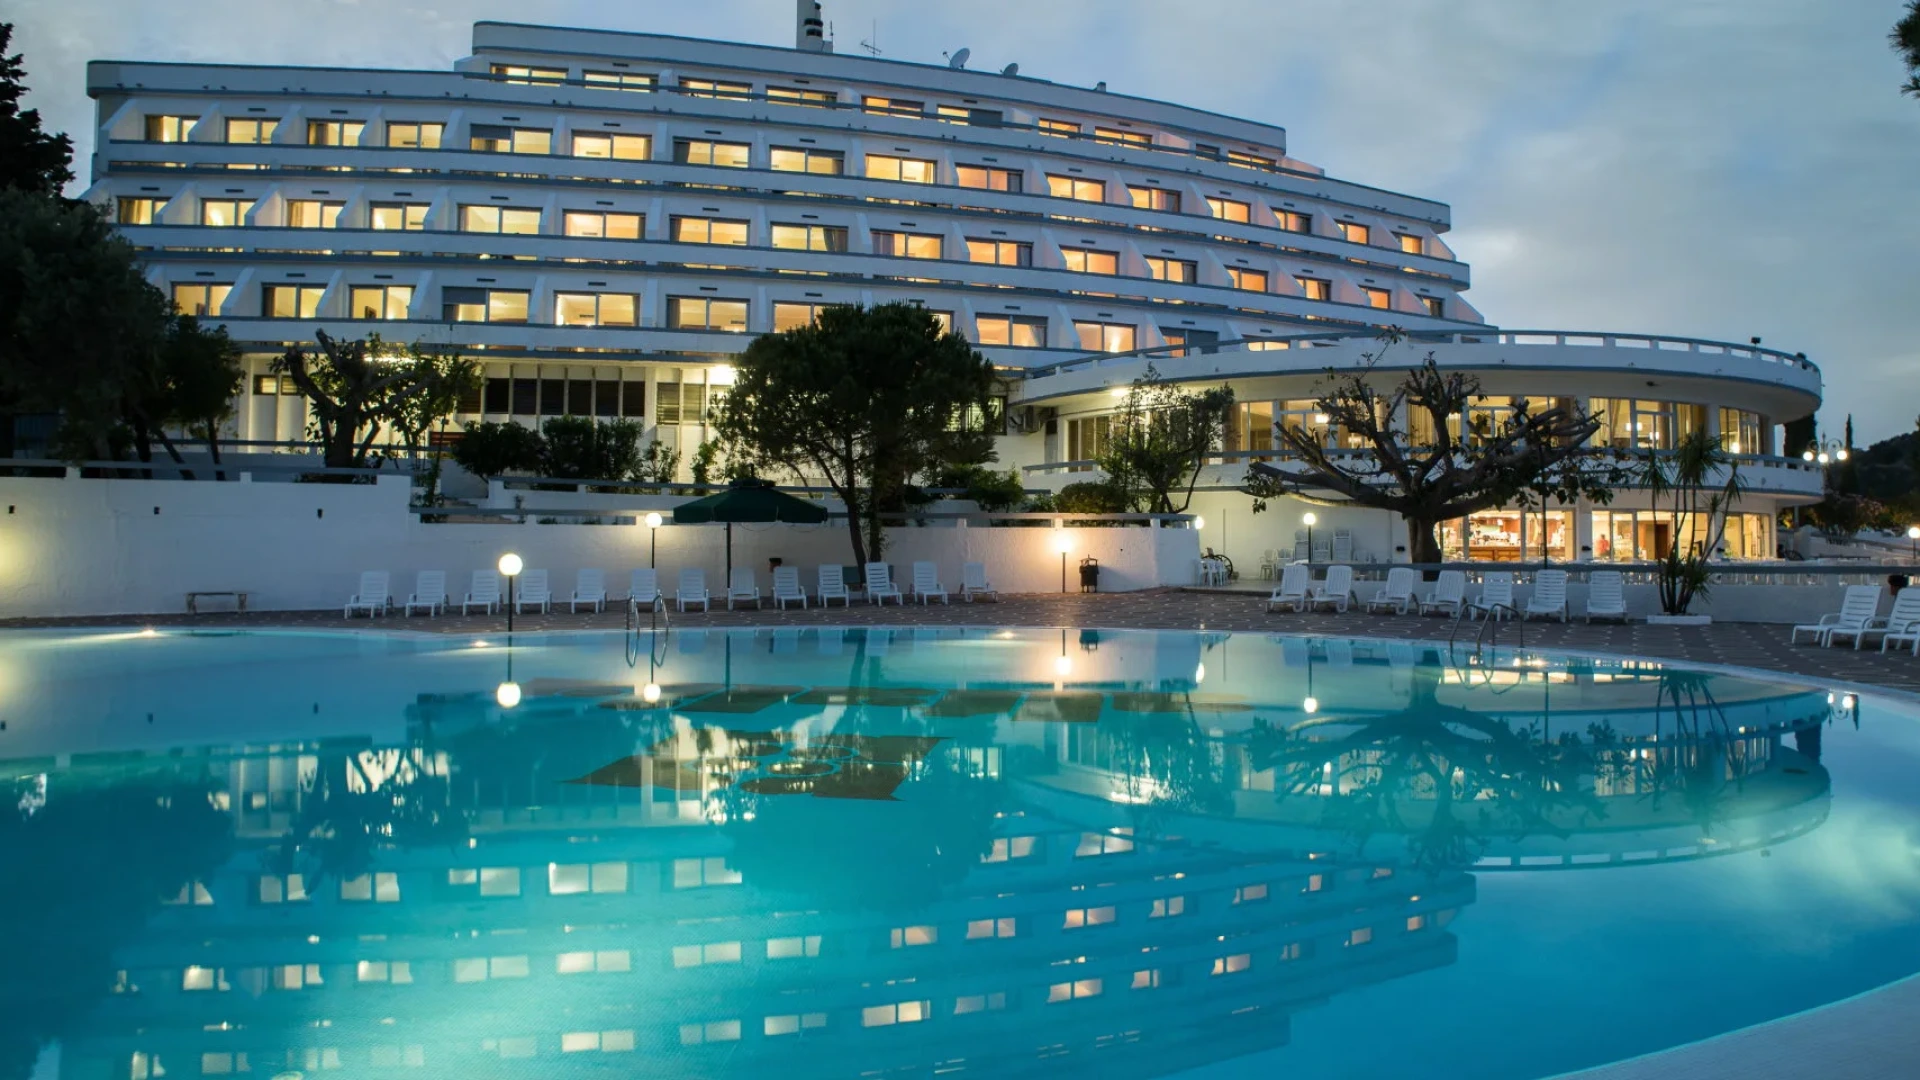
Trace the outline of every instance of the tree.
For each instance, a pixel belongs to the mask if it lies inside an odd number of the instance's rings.
[[[516,422],[488,422],[468,423],[461,440],[455,444],[452,455],[456,463],[476,477],[487,480],[512,472],[537,473],[544,459],[545,447],[539,433]]]
[[[7,55],[13,28],[12,24],[0,24],[0,188],[55,198],[73,177],[70,167],[72,147],[69,137],[64,134],[50,135],[41,130],[41,119],[37,110],[20,110],[19,104],[27,89],[24,84],[25,70],[21,54]]]
[[[903,503],[908,482],[937,463],[957,460],[956,446],[979,439],[980,425],[968,419],[975,409],[984,418],[993,381],[992,365],[961,337],[944,331],[931,313],[915,305],[896,303],[872,307],[827,307],[814,325],[757,338],[739,360],[735,385],[720,412],[716,427],[732,447],[766,467],[827,484],[845,505],[855,563],[879,559],[884,545],[878,511]]]
[[[1388,392],[1377,388],[1379,362],[1403,335],[1388,330],[1378,351],[1362,355],[1356,371],[1331,372],[1316,405],[1329,419],[1325,428],[1288,424],[1275,429],[1287,456],[1277,465],[1253,463],[1245,490],[1255,498],[1256,513],[1272,498],[1287,494],[1326,504],[1344,503],[1396,512],[1408,523],[1410,562],[1441,562],[1437,525],[1483,510],[1509,506],[1530,506],[1550,498],[1566,504],[1584,498],[1605,504],[1624,470],[1587,444],[1600,427],[1599,419],[1571,402],[1535,411],[1529,400],[1517,399],[1505,414],[1480,411],[1469,421],[1468,406],[1483,394],[1477,377],[1441,369],[1431,352]],[[1328,430],[1338,431],[1359,454],[1328,447]]]
[[[1152,513],[1183,513],[1190,506],[1195,484],[1207,454],[1218,448],[1226,418],[1234,403],[1233,390],[1224,386],[1192,394],[1162,380],[1152,364],[1132,383],[1119,413],[1113,419],[1109,440],[1097,460],[1113,485],[1125,493],[1134,510]],[[1185,485],[1176,507],[1173,496]]]
[[[573,479],[626,480],[635,474],[641,462],[640,440],[642,429],[639,423],[629,420],[598,422],[588,417],[554,417],[543,423],[542,434],[545,448],[543,476]]]
[[[1674,541],[1657,561],[1659,590],[1663,611],[1669,615],[1685,615],[1693,599],[1708,595],[1711,578],[1708,562],[1723,542],[1728,513],[1745,490],[1738,465],[1714,435],[1698,429],[1681,438],[1672,452],[1646,451],[1636,470],[1635,481],[1648,490],[1651,505],[1658,510],[1664,501],[1674,523]]]
[[[242,388],[245,376],[239,347],[230,339],[224,326],[206,331],[192,315],[177,315],[161,350],[162,367],[168,372],[171,398],[168,416],[190,435],[198,435],[206,439],[213,464],[221,463],[218,439],[220,427],[233,415],[233,401]]]
[[[471,370],[471,364],[428,354],[415,345],[404,349],[399,356],[388,356],[386,344],[376,335],[360,341],[337,341],[323,331],[315,331],[320,352],[315,356],[295,345],[273,363],[275,371],[288,375],[310,404],[309,433],[322,445],[323,463],[328,468],[365,468],[373,444],[387,427],[400,428],[417,398],[446,395],[448,381],[460,379],[462,369]]]
[[[633,472],[633,479],[656,485],[671,484],[675,482],[680,459],[679,451],[656,439],[648,444],[640,454]],[[650,493],[658,493],[657,487]]]
[[[1899,55],[1908,72],[1908,78],[1902,89],[1903,94],[1920,98],[1920,0],[1909,0],[1905,13],[1889,34],[1890,45]]]

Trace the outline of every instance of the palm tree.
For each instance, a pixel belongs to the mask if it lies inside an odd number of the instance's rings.
[[[1920,0],[1909,0],[1904,16],[1889,33],[1890,44],[1901,57],[1909,72],[1909,77],[1903,88],[1903,93],[1920,98]]]

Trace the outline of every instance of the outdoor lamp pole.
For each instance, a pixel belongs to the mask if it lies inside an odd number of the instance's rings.
[[[1061,534],[1056,540],[1056,546],[1061,558],[1061,590],[1063,594],[1068,592],[1067,582],[1068,578],[1067,569],[1067,559],[1073,545],[1070,537],[1066,535],[1064,527],[1059,530]]]
[[[664,522],[663,516],[656,512],[646,514],[644,521],[650,532],[650,556],[649,565],[650,569],[656,568],[657,543],[657,532]]]
[[[515,579],[523,568],[523,560],[517,554],[508,553],[501,556],[497,565],[499,572],[508,579],[507,631],[510,635],[513,630],[514,610],[516,606],[515,597]]]
[[[1312,530],[1317,521],[1317,515],[1310,511],[1304,514],[1302,519],[1307,531],[1308,560],[1310,564],[1313,559]]]
[[[517,707],[522,698],[522,691],[513,677],[512,666],[513,658],[510,634],[507,649],[507,662],[506,679],[496,688],[496,701],[502,709],[511,709]]]
[[[1910,541],[1910,559],[1920,564],[1920,525],[1913,525],[1908,528],[1907,535]]]

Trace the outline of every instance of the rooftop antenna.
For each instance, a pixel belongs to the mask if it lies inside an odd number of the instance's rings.
[[[962,70],[970,57],[970,48],[962,47],[950,55],[948,63],[949,68],[955,70]],[[943,52],[943,56],[949,55]]]
[[[869,39],[860,42],[860,47],[870,55],[876,57],[882,55],[882,51],[877,44],[877,20],[873,20]]]
[[[1019,64],[1016,62],[1008,65],[1002,70],[1001,74],[1005,76],[1017,76],[1019,71]]]

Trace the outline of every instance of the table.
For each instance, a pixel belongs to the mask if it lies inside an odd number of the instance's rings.
[[[201,598],[216,597],[230,598],[234,601],[237,613],[246,613],[248,592],[244,591],[217,591],[191,591],[186,593],[186,609],[188,614],[198,614],[198,605]]]

